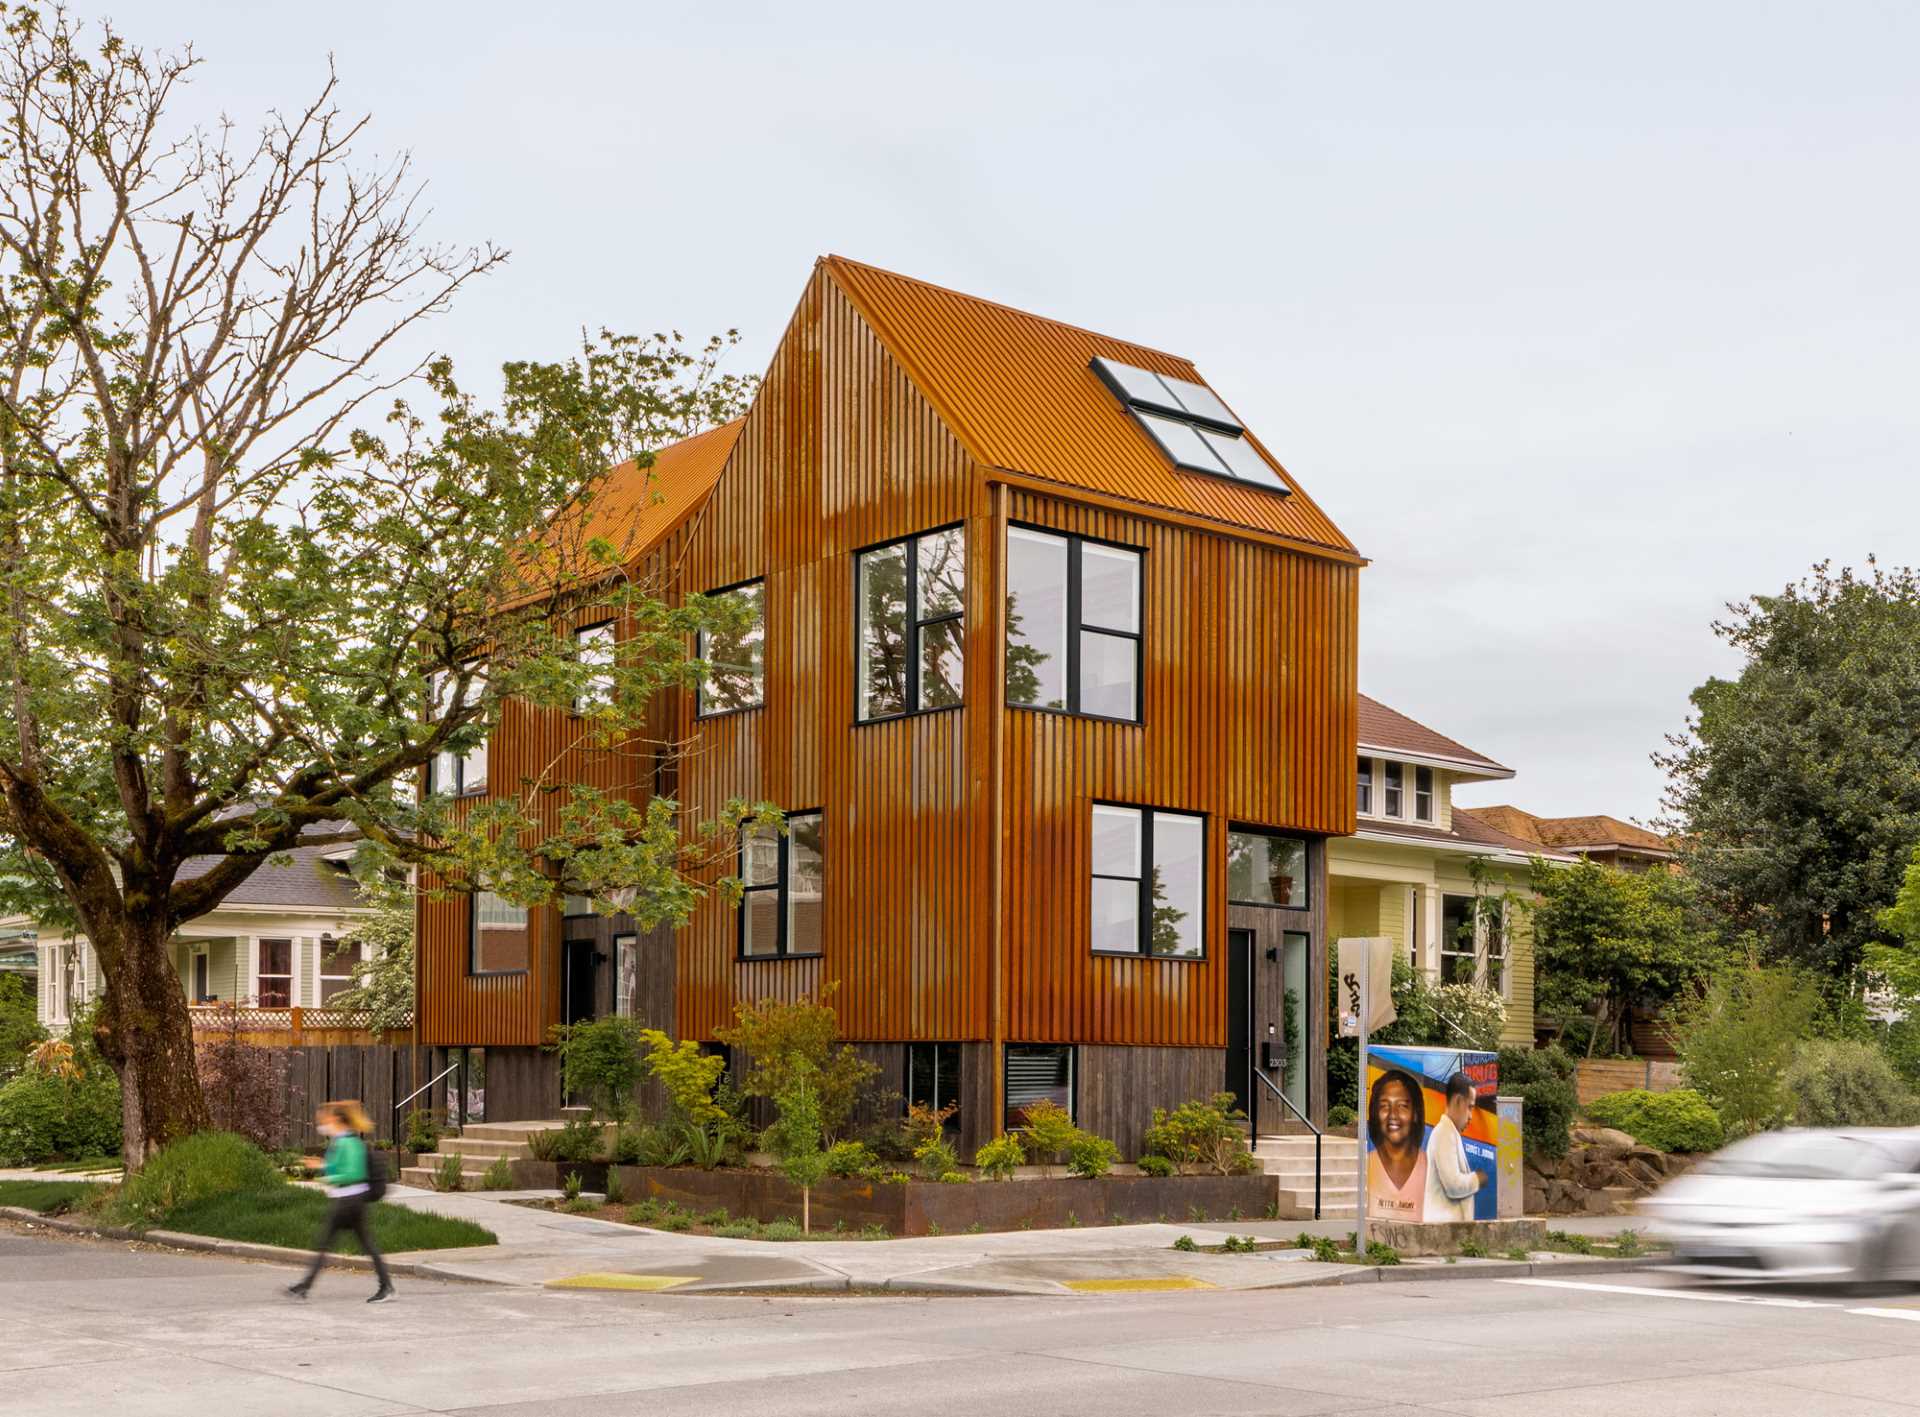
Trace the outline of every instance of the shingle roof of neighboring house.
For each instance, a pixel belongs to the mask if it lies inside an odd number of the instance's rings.
[[[1539,856],[1545,859],[1570,861],[1574,858],[1541,843],[1517,837],[1500,829],[1477,814],[1480,809],[1468,809],[1456,806],[1451,810],[1451,830],[1399,821],[1381,822],[1363,819],[1359,824],[1359,832],[1468,847],[1480,847],[1526,856]]]
[[[354,881],[341,865],[324,859],[328,853],[341,849],[336,845],[297,847],[287,854],[292,858],[284,865],[264,864],[238,886],[222,901],[224,907],[251,906],[365,910]],[[193,858],[183,864],[177,878],[191,880],[210,872],[221,858],[210,856]]]
[[[989,467],[1317,545],[1357,560],[1352,544],[1252,434],[1248,435],[1293,491],[1285,497],[1232,479],[1177,469],[1127,413],[1089,365],[1098,356],[1205,384],[1195,366],[1185,359],[835,256],[822,263],[974,458]]]
[[[1504,804],[1473,809],[1507,833],[1546,845],[1575,850],[1602,848],[1619,848],[1667,855],[1672,853],[1672,844],[1656,833],[1604,814],[1555,818],[1540,817],[1513,806]]]
[[[1360,747],[1449,759],[1511,776],[1510,769],[1361,693],[1358,697],[1359,710],[1358,741]]]

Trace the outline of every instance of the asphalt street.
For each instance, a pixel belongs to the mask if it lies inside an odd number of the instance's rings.
[[[1442,1279],[1338,1289],[989,1298],[692,1296],[521,1289],[422,1281],[403,1284],[400,1303],[367,1307],[367,1277],[330,1271],[304,1306],[283,1297],[287,1268],[0,1229],[0,1414],[125,1414],[393,1416],[426,1413],[517,1417],[704,1414],[1091,1413],[1103,1417],[1345,1413],[1580,1414],[1859,1414],[1920,1412],[1920,1294],[1874,1297],[1697,1288],[1650,1273],[1597,1275],[1585,1280]]]

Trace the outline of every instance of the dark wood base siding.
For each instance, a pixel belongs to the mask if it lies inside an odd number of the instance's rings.
[[[1223,1089],[1225,1072],[1225,1049],[1097,1045],[1081,1045],[1076,1052],[1076,1121],[1083,1129],[1114,1140],[1124,1161],[1136,1159],[1155,1106],[1171,1109],[1186,1101],[1209,1097]]]
[[[486,1055],[485,1119],[489,1122],[540,1120],[557,1118],[562,1101],[558,1058],[543,1050],[528,1048],[487,1048]]]

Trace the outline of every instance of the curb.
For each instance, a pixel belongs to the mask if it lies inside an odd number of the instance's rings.
[[[138,1231],[123,1227],[88,1224],[12,1206],[0,1206],[0,1216],[69,1233],[108,1239],[152,1244],[175,1250],[216,1254],[305,1268],[312,1261],[312,1252],[277,1246],[158,1230]],[[390,1275],[497,1286],[503,1282],[478,1276],[438,1271],[431,1262],[386,1259]],[[328,1254],[321,1268],[372,1272],[372,1261],[364,1255]]]
[[[1427,1265],[1351,1266],[1353,1272],[1297,1281],[1282,1281],[1257,1287],[1264,1290],[1291,1288],[1331,1287],[1373,1283],[1410,1282],[1439,1279],[1491,1279],[1578,1274],[1604,1274],[1636,1271],[1654,1268],[1670,1262],[1668,1255],[1626,1258],[1564,1261],[1488,1261],[1466,1264],[1431,1266]]]

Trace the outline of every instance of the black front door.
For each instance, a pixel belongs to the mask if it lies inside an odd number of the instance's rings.
[[[1240,1109],[1247,1113],[1252,1126],[1258,1100],[1252,1075],[1254,1060],[1252,1035],[1254,932],[1246,929],[1229,929],[1228,934],[1227,1032],[1225,1090],[1234,1094]],[[1259,1135],[1255,1125],[1252,1134]]]
[[[565,942],[563,955],[565,994],[565,1008],[564,1021],[569,1024],[592,1020],[596,1015],[596,987],[597,943],[591,940],[570,940]]]

